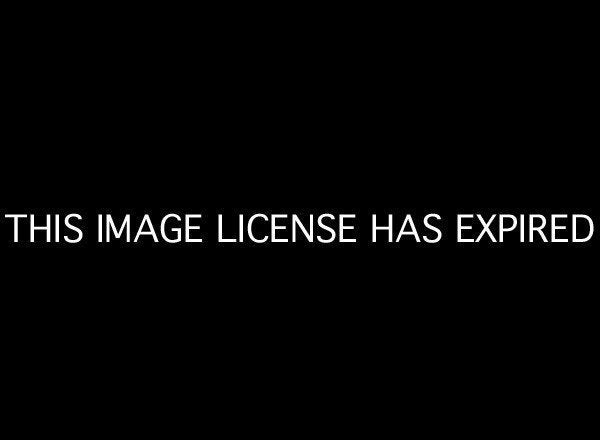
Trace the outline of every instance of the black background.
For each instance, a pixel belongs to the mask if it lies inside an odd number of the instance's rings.
[[[207,419],[226,429],[273,428],[281,422],[288,433],[328,420],[331,430],[401,428],[407,419],[427,430],[473,428],[481,421],[488,430],[511,429],[515,422],[532,421],[531,427],[573,428],[573,413],[582,421],[588,412],[585,398],[593,392],[593,342],[597,335],[594,275],[597,241],[586,245],[518,246],[461,246],[455,243],[453,219],[457,213],[585,213],[597,219],[593,154],[597,94],[591,30],[580,17],[549,20],[539,15],[451,11],[310,14],[237,10],[218,15],[211,11],[153,15],[120,13],[100,20],[99,12],[63,22],[29,12],[7,34],[3,63],[3,109],[2,212],[42,213],[151,212],[201,213],[209,218],[219,212],[355,212],[361,214],[361,244],[318,247],[271,246],[259,248],[178,247],[14,246],[3,240],[3,324],[11,413],[22,416],[37,408],[53,426],[82,420],[88,426],[108,427],[114,421],[133,420],[135,426],[174,430],[187,421],[203,426]],[[371,247],[365,221],[373,213],[440,213],[447,222],[444,241],[438,246]]]

